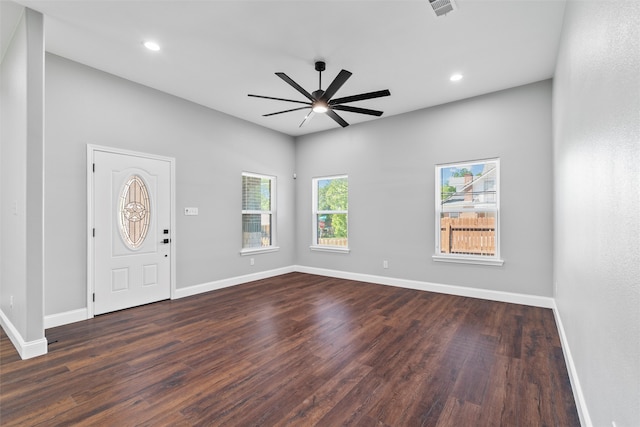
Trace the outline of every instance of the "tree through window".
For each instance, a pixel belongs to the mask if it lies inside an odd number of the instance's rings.
[[[348,176],[333,176],[313,179],[313,210],[314,238],[313,245],[317,246],[347,248],[348,246]]]

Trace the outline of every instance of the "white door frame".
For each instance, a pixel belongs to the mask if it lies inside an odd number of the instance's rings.
[[[171,230],[170,249],[171,253],[170,260],[170,298],[175,300],[176,286],[176,247],[175,243],[177,236],[176,230],[175,199],[175,158],[162,156],[122,149],[89,144],[87,144],[87,318],[94,318],[94,306],[93,295],[95,291],[95,283],[94,246],[93,230],[95,226],[94,219],[94,175],[93,171],[94,155],[96,151],[139,157],[156,160],[166,161],[170,163],[170,224]]]

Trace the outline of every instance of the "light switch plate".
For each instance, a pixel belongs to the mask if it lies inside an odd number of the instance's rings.
[[[196,207],[188,207],[184,208],[184,215],[189,216],[194,216],[198,215],[198,208]]]

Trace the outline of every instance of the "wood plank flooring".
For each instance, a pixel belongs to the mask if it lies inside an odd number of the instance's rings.
[[[424,292],[299,273],[293,273],[190,297],[138,307],[47,330],[49,354],[22,362],[4,333],[0,338],[0,425],[7,426],[107,425],[112,426],[505,426],[579,426],[579,422],[552,310]]]

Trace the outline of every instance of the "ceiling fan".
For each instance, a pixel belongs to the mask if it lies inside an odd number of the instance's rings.
[[[248,96],[252,97],[268,99],[291,102],[301,104],[305,104],[305,106],[262,115],[265,117],[299,110],[310,109],[309,113],[305,117],[300,126],[301,127],[313,117],[314,113],[323,113],[327,115],[343,127],[350,125],[344,119],[337,114],[335,110],[378,116],[383,115],[382,111],[368,109],[343,105],[347,103],[386,96],[390,96],[389,90],[383,90],[355,95],[339,98],[332,98],[336,93],[349,78],[353,73],[343,69],[323,92],[321,88],[322,84],[322,73],[325,69],[326,65],[322,60],[315,62],[315,70],[319,72],[319,89],[311,93],[308,92],[284,73],[280,72],[274,73],[307,98],[309,101],[303,101],[258,95],[249,94]]]

